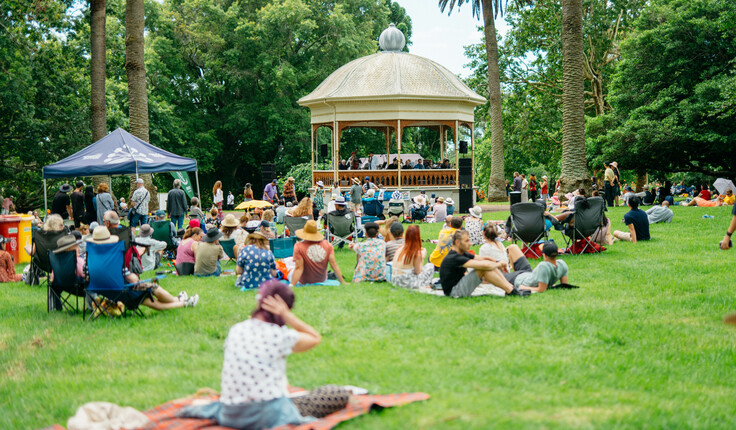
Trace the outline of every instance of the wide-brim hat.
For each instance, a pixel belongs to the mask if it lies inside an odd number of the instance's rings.
[[[445,199],[442,197],[438,197],[436,200],[437,203],[444,203]]]
[[[325,187],[324,186],[324,185],[323,181],[318,181],[316,182],[316,186],[317,186],[321,188]]]
[[[153,228],[148,224],[144,224],[139,228],[137,236],[140,237],[147,237],[152,235],[153,233]]]
[[[257,230],[253,232],[248,234],[247,238],[252,238],[264,240],[268,240],[268,238]]]
[[[425,205],[426,203],[426,202],[423,196],[419,195],[418,195],[414,197],[413,200],[416,204]]]
[[[542,179],[548,179],[548,178],[545,174],[544,176],[543,174]]]
[[[449,197],[445,200],[445,204],[450,205],[454,205],[454,202],[451,197],[450,199]]]
[[[97,244],[105,244],[116,243],[119,241],[119,237],[115,235],[111,235],[110,232],[106,226],[97,226],[94,230],[91,236],[86,239],[89,242]]]
[[[480,206],[476,206],[472,208],[469,211],[470,216],[477,218],[482,218],[482,209]]]
[[[615,167],[617,167],[617,162],[614,161],[609,164]]]
[[[293,177],[289,177],[288,180],[290,182],[294,182],[295,180],[295,178]]]
[[[221,226],[226,227],[237,227],[239,224],[238,220],[237,220],[233,214],[227,214],[221,224]]]
[[[223,235],[223,233],[219,231],[220,230],[216,228],[212,228],[207,230],[207,234],[205,236],[202,240],[205,242],[210,243],[214,242],[220,239]]]
[[[305,227],[296,231],[296,236],[302,240],[311,241],[320,241],[324,239],[323,235],[318,232],[317,223],[313,220],[309,220],[305,225]]]
[[[334,200],[335,205],[342,205],[342,206],[346,205],[346,201],[344,196],[340,195]]]
[[[360,179],[356,177],[354,177],[353,179],[352,177],[352,182],[356,184],[356,185],[360,185],[361,183]]]
[[[58,239],[57,244],[57,249],[54,250],[53,253],[56,254],[66,251],[71,248],[81,243],[82,241],[81,239],[77,239],[72,235],[65,235]]]
[[[66,193],[71,191],[74,189],[68,183],[64,183],[66,184],[61,185],[59,189],[60,192]]]

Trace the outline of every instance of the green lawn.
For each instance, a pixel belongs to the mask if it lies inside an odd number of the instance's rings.
[[[495,298],[453,299],[416,294],[384,283],[298,289],[295,312],[324,335],[322,344],[310,352],[289,358],[290,384],[310,388],[329,383],[358,385],[377,393],[424,391],[433,396],[428,401],[368,414],[342,425],[345,429],[464,428],[558,429],[617,428],[736,428],[736,330],[721,323],[723,316],[736,310],[733,275],[734,253],[716,250],[730,219],[730,208],[676,208],[673,224],[652,226],[653,241],[635,244],[617,242],[601,255],[566,256],[571,282],[582,287],[578,290],[552,291],[526,298]],[[145,308],[146,317],[89,322],[61,313],[49,314],[45,311],[46,291],[21,284],[4,285],[0,291],[0,429],[28,429],[66,422],[80,404],[92,401],[108,401],[144,410],[172,399],[190,395],[203,386],[219,389],[223,342],[229,327],[248,316],[253,307],[255,293],[235,290],[233,277],[205,279],[167,277],[161,285],[175,294],[184,289],[202,296],[198,308],[157,313]],[[351,251],[338,251],[339,264],[349,279],[356,259]],[[610,211],[614,228],[622,229],[623,207]],[[436,238],[439,226],[422,225],[423,238]],[[504,220],[508,213],[498,212],[486,216]]]

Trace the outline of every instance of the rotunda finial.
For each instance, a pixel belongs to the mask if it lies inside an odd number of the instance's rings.
[[[382,32],[379,38],[379,46],[382,51],[400,51],[404,48],[406,40],[404,35],[392,22],[387,29]]]

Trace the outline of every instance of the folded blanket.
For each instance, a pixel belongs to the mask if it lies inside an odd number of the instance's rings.
[[[364,395],[354,396],[352,401],[346,408],[320,419],[307,424],[282,426],[271,430],[329,430],[342,422],[369,412],[373,409],[381,409],[429,399],[429,394],[418,392],[416,393],[405,393],[381,395]],[[231,430],[226,427],[219,426],[212,420],[181,418],[175,416],[179,410],[191,404],[196,399],[192,398],[186,398],[171,401],[143,413],[156,425],[148,430]],[[64,430],[63,426],[55,425],[43,430]],[[203,398],[217,401],[218,396],[211,395]]]
[[[472,297],[493,295],[492,296],[504,297],[506,295],[504,290],[493,285],[489,284],[481,284],[473,291],[471,295]],[[438,296],[445,297],[444,291],[440,289],[436,290],[429,287],[424,287],[422,288],[410,290],[411,291]]]

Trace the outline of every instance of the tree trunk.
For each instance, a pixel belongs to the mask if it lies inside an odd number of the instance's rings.
[[[578,188],[590,189],[591,181],[587,173],[585,138],[584,93],[584,62],[582,20],[582,0],[562,0],[562,37],[563,59],[563,146],[562,167],[560,181],[562,193],[566,193]]]
[[[484,29],[488,71],[489,100],[490,108],[491,148],[491,173],[487,201],[506,201],[503,141],[503,124],[500,79],[498,60],[498,50],[494,16],[491,0],[483,0],[482,5],[483,9]]]
[[[107,135],[106,116],[106,33],[106,0],[90,0],[90,7],[91,11],[90,18],[90,44],[91,48],[90,61],[91,99],[90,101],[92,140],[94,143]],[[92,178],[95,191],[99,184],[104,182],[110,184],[110,176],[96,176]]]
[[[128,85],[129,113],[129,123],[130,133],[149,143],[149,125],[144,54],[144,0],[126,0],[126,16],[125,20],[126,30],[125,44],[126,50],[126,59],[125,66]],[[151,196],[151,201],[148,209],[153,212],[159,208],[157,192],[152,182],[152,176],[149,174],[139,175],[144,180],[144,184]],[[135,187],[135,177],[131,176],[131,194]]]

